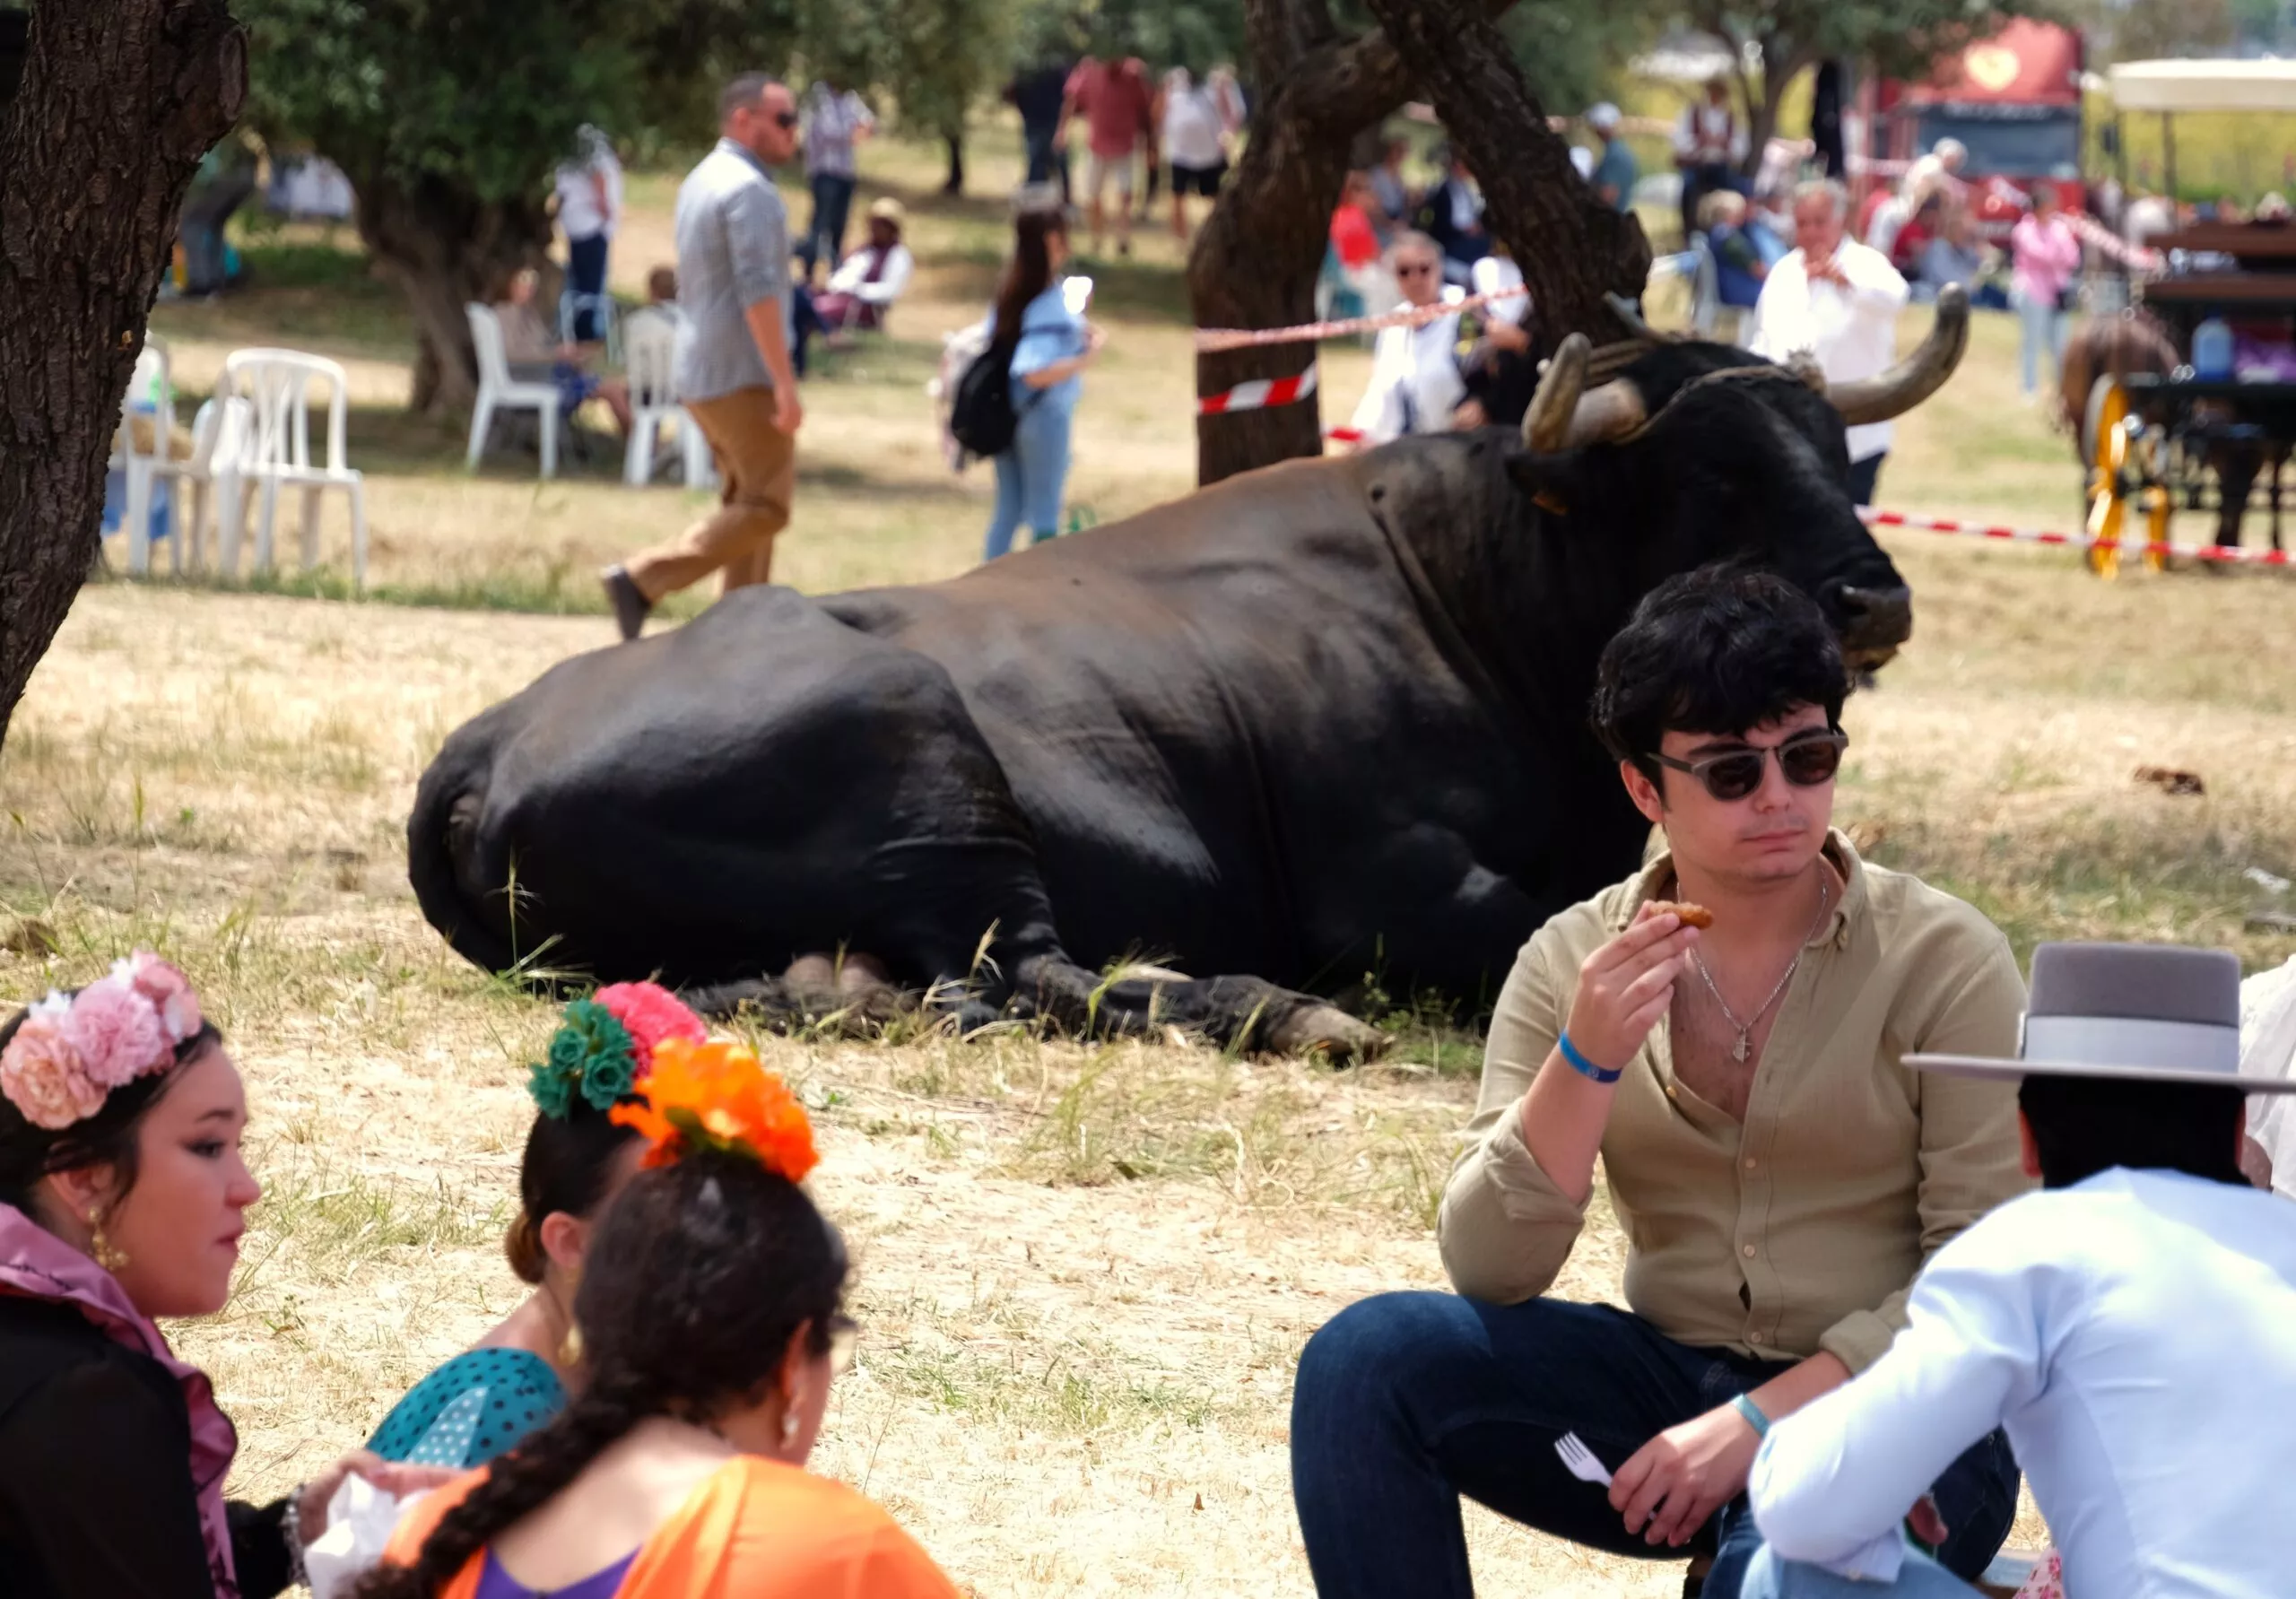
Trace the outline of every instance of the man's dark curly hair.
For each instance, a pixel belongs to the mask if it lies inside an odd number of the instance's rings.
[[[1609,753],[1659,783],[1662,770],[1651,757],[1666,730],[1736,736],[1806,705],[1823,708],[1830,728],[1837,726],[1849,682],[1838,641],[1818,604],[1783,578],[1740,566],[1717,563],[1668,578],[1648,593],[1602,653],[1590,708],[1592,726]]]

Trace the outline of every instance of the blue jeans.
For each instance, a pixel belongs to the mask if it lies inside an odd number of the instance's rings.
[[[1854,503],[1859,505],[1872,505],[1877,490],[1879,473],[1886,458],[1887,451],[1883,451],[1851,464],[1848,488]]]
[[[1057,124],[1024,130],[1024,142],[1027,156],[1027,184],[1033,186],[1059,181],[1064,204],[1069,203],[1071,182],[1068,156],[1065,147],[1056,148],[1054,143]]]
[[[1909,1550],[1898,1578],[1886,1584],[1843,1578],[1816,1566],[1782,1560],[1766,1547],[1757,1552],[1748,1569],[1741,1592],[1742,1599],[1976,1599],[1980,1592],[1918,1551]]]
[[[573,319],[574,341],[587,343],[603,338],[596,301],[604,295],[611,240],[603,232],[580,239],[570,239],[566,292],[583,300]]]
[[[1016,400],[1022,407],[1011,448],[995,457],[997,501],[986,539],[984,561],[992,561],[1010,552],[1017,527],[1025,523],[1031,530],[1035,543],[1058,535],[1062,501],[1070,464],[1071,411],[1065,406],[1029,397],[1023,385],[1014,384]]]
[[[808,179],[813,204],[807,231],[796,253],[804,264],[807,281],[811,280],[817,262],[825,256],[832,270],[842,259],[842,245],[857,182],[854,178],[819,172]]]
[[[1321,1599],[1470,1598],[1473,1589],[1458,1501],[1464,1493],[1509,1518],[1571,1542],[1625,1556],[1679,1560],[1701,1547],[1716,1554],[1706,1599],[1736,1599],[1760,1538],[1743,1495],[1724,1508],[1687,1550],[1654,1549],[1627,1532],[1602,1488],[1572,1478],[1553,1451],[1555,1439],[1571,1430],[1613,1470],[1657,1433],[1708,1412],[1790,1368],[1788,1364],[1677,1344],[1624,1310],[1544,1299],[1504,1308],[1444,1293],[1406,1292],[1378,1296],[1348,1308],[1309,1340],[1297,1375],[1291,1430],[1294,1497],[1313,1576]],[[2019,1476],[2005,1439],[1996,1432],[1956,1461],[1932,1490],[1952,1534],[1943,1558],[1952,1569],[1975,1575],[1992,1559],[2013,1520]]]
[[[808,348],[811,338],[827,332],[816,308],[812,291],[805,283],[793,284],[787,331],[794,373],[801,378],[806,376],[808,368]]]
[[[2038,300],[2022,294],[2014,297],[2021,325],[2020,368],[2022,394],[2030,398],[2039,390],[2039,355],[2045,347],[2050,359],[2052,378],[2061,377],[2069,317],[2050,300]]]

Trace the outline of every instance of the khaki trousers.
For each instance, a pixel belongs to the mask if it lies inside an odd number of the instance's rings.
[[[790,519],[795,474],[795,439],[774,427],[775,402],[771,387],[752,386],[713,399],[686,402],[686,406],[710,445],[723,485],[720,508],[687,528],[677,539],[636,554],[623,564],[631,579],[650,604],[692,585],[714,571],[721,572],[722,591],[769,581],[774,539]]]

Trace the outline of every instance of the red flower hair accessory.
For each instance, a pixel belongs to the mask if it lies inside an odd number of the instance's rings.
[[[637,1100],[615,1105],[609,1114],[614,1123],[636,1129],[651,1144],[642,1162],[647,1168],[668,1165],[693,1149],[709,1149],[743,1155],[795,1183],[802,1181],[819,1161],[808,1117],[781,1077],[766,1070],[747,1047],[724,1042],[697,1044],[673,1037],[656,1048],[651,1073],[637,1085]]]

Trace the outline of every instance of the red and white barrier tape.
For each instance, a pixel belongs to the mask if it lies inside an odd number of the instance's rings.
[[[1317,391],[1317,366],[1311,362],[1300,374],[1288,378],[1251,380],[1218,394],[1198,397],[1198,414],[1209,415],[1289,404],[1309,397]]]
[[[1318,341],[1392,326],[1416,326],[1479,309],[1492,302],[1526,295],[1528,287],[1519,285],[1486,294],[1474,295],[1422,307],[1409,307],[1377,315],[1271,329],[1196,329],[1196,348],[1200,353],[1283,343]]]
[[[2166,264],[2161,253],[2142,247],[2133,246],[2083,212],[2069,211],[2064,213],[2078,236],[2116,261],[2136,271],[2150,274],[2162,272]]]
[[[1905,528],[1990,540],[2087,549],[2100,547],[2138,552],[2152,547],[2143,539],[2099,540],[2084,534],[1988,525],[1860,507],[1857,513],[1869,526]],[[2296,559],[2284,550],[2252,550],[2211,545],[2167,547],[2169,554],[2210,561],[2285,567],[2296,563]]]

